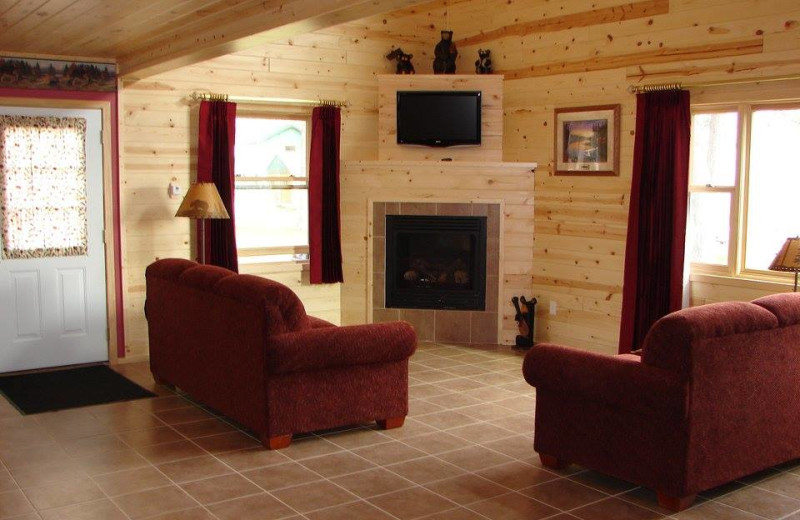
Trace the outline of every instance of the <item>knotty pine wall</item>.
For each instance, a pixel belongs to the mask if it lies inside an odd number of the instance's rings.
[[[125,84],[121,93],[125,303],[127,342],[130,354],[146,354],[146,328],[141,310],[144,296],[143,268],[157,256],[189,256],[189,223],[172,217],[178,202],[166,199],[166,186],[173,178],[186,187],[194,167],[194,112],[186,96],[194,89],[211,89],[239,95],[346,98],[353,104],[343,113],[342,151],[345,160],[373,160],[377,158],[377,84],[373,75],[393,71],[383,56],[395,44],[414,54],[413,63],[419,73],[429,73],[433,47],[442,28],[453,28],[459,48],[458,73],[473,72],[477,48],[490,48],[496,71],[505,75],[504,161],[539,162],[535,180],[534,259],[529,272],[531,295],[539,298],[537,340],[560,342],[602,352],[615,352],[618,338],[623,263],[633,142],[635,98],[625,91],[630,84],[746,79],[800,73],[800,5],[794,0],[536,0],[438,0],[431,3],[340,26],[168,73],[134,84]],[[617,103],[622,104],[620,177],[553,177],[553,108]],[[697,302],[751,295],[713,282],[703,285]],[[316,311],[313,294],[301,294],[311,312]],[[323,305],[319,314],[330,317],[337,311]],[[556,316],[548,314],[549,301],[557,303]],[[335,298],[327,293],[318,303]]]
[[[687,84],[714,81],[732,81],[800,73],[800,4],[791,0],[562,0],[540,1],[508,0],[444,0],[391,14],[386,32],[403,35],[402,26],[414,27],[434,43],[444,23],[452,27],[459,50],[458,73],[471,71],[479,48],[491,48],[495,71],[505,75],[504,161],[538,161],[535,184],[534,258],[531,268],[531,294],[539,299],[537,311],[537,340],[559,342],[611,354],[617,349],[635,121],[635,97],[627,92],[628,85],[681,81]],[[621,170],[618,178],[553,176],[554,141],[553,110],[557,107],[621,104]],[[732,299],[747,300],[785,285],[732,284],[727,280],[706,278],[693,284],[693,304]],[[693,88],[693,97],[708,99],[740,87]],[[556,302],[556,315],[549,315],[549,302]]]
[[[800,3],[787,1],[658,0],[632,3],[566,1],[541,3],[494,18],[485,31],[506,23],[526,34],[470,43],[461,47],[467,53],[476,46],[492,48],[498,70],[506,75],[505,104],[505,160],[536,160],[541,165],[536,174],[535,239],[532,291],[539,300],[537,340],[565,343],[612,354],[617,349],[635,121],[635,97],[625,91],[630,84],[682,81],[688,83],[800,73]],[[558,107],[612,104],[622,104],[620,177],[553,177],[553,110]],[[735,291],[713,282],[696,290],[694,303],[725,299],[751,299],[753,290]],[[548,312],[549,301],[558,303],[555,317]],[[490,2],[498,13],[507,1]],[[454,8],[450,18],[460,20]]]
[[[143,310],[145,292],[144,269],[157,258],[174,257],[190,258],[192,254],[190,219],[173,217],[182,197],[171,199],[167,196],[167,185],[172,181],[186,189],[195,178],[196,160],[197,106],[188,96],[194,91],[208,91],[243,96],[346,100],[350,105],[342,111],[343,124],[341,148],[342,160],[368,160],[377,158],[377,74],[393,73],[392,65],[384,56],[392,49],[389,41],[349,36],[346,27],[317,32],[184,68],[136,82],[124,83],[120,95],[121,145],[121,209],[123,224],[123,263],[126,346],[128,356],[133,360],[147,354],[147,330]],[[297,292],[309,313],[336,323],[340,321],[340,289],[338,285],[312,286],[305,283],[299,265],[283,264],[271,266],[241,266],[240,272],[262,275],[283,282]],[[271,111],[272,107],[238,104],[238,112]],[[380,24],[382,19],[368,21],[371,25]]]

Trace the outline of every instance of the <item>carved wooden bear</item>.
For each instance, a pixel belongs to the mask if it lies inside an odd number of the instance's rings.
[[[434,74],[454,74],[456,71],[456,60],[458,53],[455,43],[452,41],[453,31],[441,31],[441,40],[436,46],[434,52],[435,58],[433,64]]]
[[[490,58],[490,50],[479,49],[478,52],[479,59],[475,61],[476,73],[479,74],[488,74],[492,73],[492,62]]]
[[[415,70],[411,62],[412,54],[405,54],[400,47],[391,51],[386,57],[390,60],[396,60],[396,74],[415,74]]]

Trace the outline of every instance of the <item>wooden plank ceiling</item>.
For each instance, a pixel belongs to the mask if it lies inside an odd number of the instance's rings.
[[[254,46],[418,4],[419,0],[0,0],[0,52],[8,54],[84,57],[118,62],[121,76],[135,79],[249,48]]]

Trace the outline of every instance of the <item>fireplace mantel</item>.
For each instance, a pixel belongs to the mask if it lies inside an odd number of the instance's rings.
[[[498,231],[494,251],[497,256],[497,288],[491,292],[498,295],[495,321],[497,325],[493,337],[480,338],[492,343],[514,344],[517,332],[510,301],[512,296],[531,295],[533,268],[534,176],[537,163],[503,162],[503,77],[499,75],[387,75],[378,77],[378,161],[342,161],[340,178],[344,283],[341,288],[342,324],[369,323],[373,318],[375,248],[374,243],[383,222],[375,218],[375,203],[400,202],[411,209],[415,203],[438,204],[467,204],[473,212],[475,207],[496,208]],[[396,94],[397,90],[482,90],[482,142],[480,146],[437,148],[397,145],[396,140]],[[470,316],[470,325],[476,319],[491,320],[489,316]]]
[[[529,295],[533,271],[534,173],[537,163],[458,161],[382,161],[343,161],[341,172],[342,234],[345,280],[341,291],[343,324],[355,324],[373,321],[373,301],[375,297],[374,268],[377,252],[373,240],[383,225],[374,212],[375,203],[402,203],[414,211],[414,204],[470,204],[495,206],[498,216],[498,235],[496,245],[498,270],[497,285],[493,293],[497,295],[497,328],[494,343],[513,344],[517,331],[510,300],[512,296]]]

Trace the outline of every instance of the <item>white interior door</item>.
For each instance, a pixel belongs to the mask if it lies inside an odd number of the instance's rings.
[[[0,182],[0,263],[0,373],[48,367],[103,361],[108,359],[105,258],[103,235],[103,163],[101,109],[44,109],[28,107],[0,107],[0,116],[75,118],[65,135],[56,131],[34,134],[32,141],[26,141],[34,152],[15,152],[9,149],[20,137],[3,130],[12,124],[1,125],[0,146],[0,176],[7,175]],[[20,171],[27,167],[23,157],[36,157],[37,164],[24,175],[5,163],[21,164]],[[85,175],[74,173],[82,169],[79,148],[85,149]],[[76,132],[84,137],[83,144],[78,144]]]

